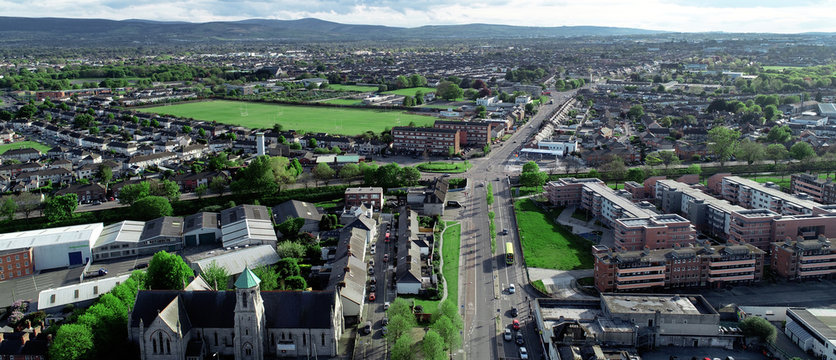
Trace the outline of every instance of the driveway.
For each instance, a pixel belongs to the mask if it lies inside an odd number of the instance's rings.
[[[572,284],[576,279],[593,276],[593,269],[571,270],[567,271],[563,270],[557,270],[537,268],[529,268],[528,270],[531,281],[542,280],[547,289],[550,291],[553,297],[564,299],[596,299],[594,297],[577,292]]]

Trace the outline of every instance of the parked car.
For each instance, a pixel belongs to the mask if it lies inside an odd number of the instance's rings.
[[[509,286],[508,290],[509,294],[515,294],[515,286],[512,282]]]
[[[108,270],[105,268],[99,268],[98,270],[90,271],[86,272],[84,276],[88,278],[103,276],[108,274]]]
[[[388,309],[390,305],[390,303],[388,302],[384,302],[384,310],[388,310]]]
[[[371,302],[375,301],[376,297],[376,296],[375,292],[370,292],[368,298],[370,302]]]
[[[504,332],[504,340],[507,341],[511,341],[512,339],[512,332],[511,330],[506,328]]]
[[[369,275],[374,275],[374,269],[373,267],[369,267],[368,270]]]
[[[528,353],[526,348],[524,347],[520,347],[519,351],[520,353],[520,358],[524,360],[527,360],[528,358]]]
[[[371,284],[369,288],[369,291],[372,292],[376,292],[376,286],[375,284]]]
[[[371,333],[372,328],[372,324],[371,321],[367,321],[362,329],[362,332],[367,335]]]
[[[373,256],[376,252],[376,248],[374,246],[373,244],[370,250],[370,252]]]
[[[512,326],[514,330],[519,330],[521,326],[519,320],[514,319],[512,323]]]
[[[518,315],[518,309],[516,307],[512,307],[511,312],[510,312],[512,317],[517,317]]]
[[[388,332],[388,330],[386,326],[383,326],[381,329],[381,334],[384,336],[386,336]]]
[[[382,320],[382,324],[384,325],[388,325],[389,321],[388,317],[386,316],[384,316]]]
[[[517,345],[523,345],[524,343],[524,338],[522,333],[518,331],[516,334],[516,339],[515,341]]]

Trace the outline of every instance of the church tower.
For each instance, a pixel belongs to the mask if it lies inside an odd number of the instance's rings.
[[[245,268],[234,283],[236,296],[234,338],[235,358],[239,360],[263,360],[265,356],[264,349],[264,341],[266,334],[266,321],[264,315],[264,307],[259,285],[261,280],[249,269]]]

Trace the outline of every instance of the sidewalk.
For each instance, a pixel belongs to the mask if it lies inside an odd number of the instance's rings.
[[[572,206],[564,209],[558,217],[557,222],[562,225],[572,228],[572,232],[575,234],[582,234],[592,232],[597,230],[601,231],[603,230],[600,226],[594,225],[594,219],[587,221],[583,221],[572,217],[572,215],[575,211],[576,207]]]

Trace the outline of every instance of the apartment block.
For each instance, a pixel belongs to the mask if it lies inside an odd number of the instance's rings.
[[[792,279],[799,279],[817,277],[833,277],[836,272],[836,248],[833,248],[830,240],[822,236],[814,240],[798,240],[794,241],[789,238],[782,242],[778,242],[772,243],[771,259],[772,269],[776,271],[781,277]]]
[[[18,277],[27,276],[34,273],[34,263],[32,257],[32,250],[31,246],[26,248],[13,249],[1,252],[0,253],[0,281],[6,280]]]
[[[815,174],[801,173],[791,175],[791,192],[798,195],[803,194],[808,196],[813,200],[825,204],[832,204],[836,203],[836,184],[830,179],[821,179]]]
[[[447,129],[460,131],[462,142],[468,145],[482,147],[490,143],[491,139],[491,130],[493,123],[486,121],[452,121],[438,120],[434,122],[434,128],[439,129]]]
[[[685,246],[695,243],[696,237],[696,229],[687,219],[675,214],[666,214],[640,218],[624,218],[615,220],[613,227],[615,247],[623,250],[634,251],[645,249],[655,250],[674,247],[674,245]]]
[[[745,210],[732,213],[732,220],[730,226],[729,240],[748,243],[766,251],[770,251],[772,243],[781,241],[786,238],[795,239],[816,239],[820,236],[831,238],[836,237],[836,214],[830,213],[822,213],[811,215],[780,215],[770,210],[757,209],[753,210]]]
[[[393,127],[392,131],[393,141],[393,149],[403,151],[418,153],[426,152],[432,154],[449,154],[451,147],[454,153],[460,153],[460,146],[464,139],[459,130],[438,128],[402,127]]]
[[[653,288],[702,287],[706,286],[719,287],[729,284],[751,283],[762,279],[765,252],[749,244],[734,244],[723,246],[712,246],[708,245],[683,247],[676,245],[672,248],[666,249],[634,251],[614,251],[603,245],[593,246],[593,253],[595,257],[594,278],[596,288],[602,292],[639,290]]]
[[[346,207],[366,205],[374,209],[379,210],[382,208],[384,201],[383,187],[356,187],[354,188],[347,188],[345,191],[344,198]]]
[[[742,178],[737,176],[723,176],[721,183],[721,195],[724,199],[749,209],[767,209],[783,215],[789,215],[812,214],[814,208],[823,205],[809,199],[808,196],[798,196],[786,193],[777,188],[776,186],[768,184],[762,184],[749,179]]]
[[[600,179],[585,179],[563,178],[558,180],[547,183],[545,189],[547,196],[552,204],[564,206],[576,206],[588,211],[606,225],[612,225],[615,220],[622,218],[632,218],[649,217],[657,215],[652,205],[648,203],[635,204],[628,198],[630,194],[622,190],[618,192],[608,187]]]
[[[717,237],[727,237],[730,230],[731,214],[736,211],[746,210],[742,207],[732,204],[725,200],[715,198],[703,191],[700,187],[673,180],[660,180],[655,183],[656,188],[655,195],[663,212],[676,213],[680,214],[691,222],[699,230]]]

